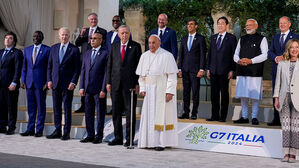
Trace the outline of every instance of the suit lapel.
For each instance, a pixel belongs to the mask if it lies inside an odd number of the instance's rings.
[[[114,48],[115,52],[114,50],[115,54],[114,54],[116,58],[115,59],[116,62],[120,64],[118,65],[122,65],[121,59],[121,55],[120,51],[121,47],[121,42],[120,41],[118,42],[117,43],[115,50]]]
[[[131,41],[129,40],[125,53],[122,64],[126,64],[125,63],[130,55],[129,53],[131,52],[132,48]]]
[[[7,55],[6,53],[5,59],[4,57],[3,64],[4,64],[10,56],[11,55],[13,54],[14,50],[14,48],[12,48],[8,53]],[[2,56],[2,55],[1,54],[1,56]],[[2,59],[2,58],[1,57],[1,59]],[[2,63],[2,60],[1,61]]]
[[[100,56],[102,47],[98,50],[98,51],[95,56],[94,61],[90,67],[90,71],[91,70],[95,63],[96,63]],[[91,63],[91,57],[89,58],[90,60]],[[92,52],[91,53],[92,55]]]
[[[290,31],[284,42],[284,47],[289,40],[290,39],[294,38],[293,37],[292,33]]]
[[[67,58],[70,54],[69,54],[71,51],[71,46],[70,45],[72,44],[69,43],[66,51],[65,52],[64,56],[62,60],[61,64],[63,64]],[[58,55],[58,57],[59,57],[59,56]],[[58,60],[59,60],[59,59],[58,58]]]
[[[28,55],[29,59],[28,57],[30,63],[33,65],[33,58],[32,58],[34,46],[33,44],[32,47],[29,48]]]

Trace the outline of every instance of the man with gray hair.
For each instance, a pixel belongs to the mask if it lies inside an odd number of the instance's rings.
[[[77,83],[80,71],[80,53],[78,47],[69,42],[70,32],[68,28],[64,27],[59,29],[59,35],[60,43],[55,44],[51,47],[49,56],[47,76],[48,86],[49,89],[52,90],[53,104],[54,116],[55,130],[52,134],[47,136],[48,139],[52,139],[61,138],[61,140],[66,140],[70,139],[71,123],[72,104],[73,94],[75,87]],[[63,137],[62,134],[62,101],[64,105],[64,116],[65,122],[64,126]]]
[[[177,146],[178,142],[177,127],[177,114],[176,91],[178,69],[175,61],[171,53],[160,47],[161,43],[159,36],[155,35],[151,35],[148,41],[149,47],[149,51],[143,53],[139,62],[136,72],[139,77],[140,93],[144,98],[142,109],[140,127],[140,131],[138,143],[138,148],[154,148],[158,151],[162,151],[166,147]]]
[[[104,29],[97,26],[98,24],[98,15],[95,13],[90,13],[88,16],[88,22],[90,26],[89,28],[83,27],[78,37],[75,42],[75,45],[79,47],[81,46],[81,53],[80,60],[80,64],[82,64],[83,56],[84,52],[92,48],[90,44],[90,40],[91,36],[95,33],[97,33],[101,34],[103,39],[102,44],[103,44],[102,46],[104,47],[106,43],[106,39],[107,31]],[[84,108],[85,104],[84,97],[83,95],[81,98],[81,106],[78,110],[74,111],[77,113],[81,113],[85,111]]]
[[[266,38],[256,32],[258,25],[257,21],[254,19],[248,19],[246,23],[245,29],[247,34],[241,37],[237,45],[234,56],[234,60],[237,64],[236,92],[236,98],[241,98],[242,112],[242,117],[238,120],[234,121],[234,123],[249,123],[248,114],[248,107],[249,99],[253,100],[252,101],[252,125],[258,125],[259,123],[258,119],[257,119],[259,107],[259,102],[262,98],[262,88],[263,66],[264,62],[267,58],[268,46]]]

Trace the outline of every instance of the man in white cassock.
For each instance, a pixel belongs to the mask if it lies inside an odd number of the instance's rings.
[[[166,147],[177,146],[178,142],[177,127],[177,108],[176,97],[177,75],[178,71],[176,63],[172,54],[166,50],[160,47],[161,43],[159,36],[155,35],[151,35],[148,42],[149,46],[149,50],[142,54],[136,72],[139,77],[140,94],[144,96],[144,100],[142,109],[138,143],[138,148],[154,148],[158,151],[162,151]]]
[[[241,37],[237,45],[234,56],[234,60],[237,64],[236,92],[236,98],[241,98],[242,113],[242,117],[238,120],[234,121],[234,123],[249,123],[248,114],[248,102],[250,98],[252,101],[252,125],[258,125],[259,123],[257,118],[259,109],[259,102],[262,98],[262,82],[264,61],[267,59],[268,46],[266,38],[256,32],[258,25],[257,21],[253,19],[248,19],[246,23],[246,27],[245,29],[247,34]]]

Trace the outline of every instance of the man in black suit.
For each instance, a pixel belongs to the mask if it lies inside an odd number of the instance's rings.
[[[204,36],[197,34],[196,31],[198,24],[194,19],[188,20],[187,30],[188,28],[189,35],[185,36],[181,39],[181,45],[180,56],[178,65],[179,71],[179,77],[183,77],[183,93],[184,109],[184,113],[178,118],[183,119],[189,119],[190,107],[190,93],[192,88],[193,108],[191,118],[192,120],[196,120],[197,118],[199,102],[200,79],[204,74],[206,51],[206,44]]]
[[[118,28],[118,35],[121,40],[112,44],[111,46],[110,53],[108,60],[107,71],[107,86],[106,84],[107,91],[112,93],[112,116],[113,120],[114,130],[115,139],[107,144],[110,145],[123,145],[122,116],[122,112],[124,111],[126,115],[126,141],[125,146],[129,146],[130,142],[130,136],[131,98],[130,89],[136,89],[133,98],[133,119],[132,140],[134,139],[136,118],[136,112],[137,94],[139,91],[138,81],[138,77],[135,73],[141,54],[141,48],[140,44],[132,40],[129,40],[130,34],[130,30],[128,26],[123,25]]]
[[[107,31],[104,29],[97,26],[98,22],[98,17],[96,13],[90,13],[88,16],[88,21],[90,26],[89,28],[83,27],[80,34],[76,40],[75,43],[76,46],[81,46],[81,53],[80,60],[80,64],[82,64],[83,56],[84,52],[92,48],[90,44],[90,38],[94,33],[98,33],[102,35],[103,39],[102,45],[103,47],[106,43],[106,39]],[[81,98],[81,106],[77,111],[76,109],[75,113],[84,113],[85,99],[83,95]]]
[[[18,99],[20,83],[21,72],[23,60],[23,54],[21,50],[15,48],[17,42],[17,38],[16,34],[12,32],[8,32],[5,36],[4,42],[5,48],[0,50],[0,54],[1,58],[0,63],[0,117],[0,133],[5,133],[8,135],[13,135],[16,128],[16,124],[18,107]],[[8,130],[6,129],[8,125]]]
[[[206,120],[209,121],[216,121],[225,122],[227,116],[229,101],[229,94],[228,89],[229,85],[229,81],[233,76],[233,72],[236,66],[233,60],[235,50],[237,43],[236,37],[230,33],[226,32],[229,26],[229,23],[227,18],[223,16],[217,20],[217,27],[219,32],[211,37],[210,48],[208,53],[207,70],[207,77],[210,78],[211,86],[212,117]],[[221,111],[219,104],[220,100],[220,92],[221,94]],[[219,111],[221,112],[219,116]]]
[[[81,70],[80,89],[80,95],[85,97],[85,113],[86,123],[87,137],[79,141],[83,143],[89,142],[93,142],[95,144],[101,143],[103,138],[103,132],[105,119],[106,103],[106,68],[108,57],[108,53],[105,47],[101,46],[102,42],[102,35],[98,33],[93,33],[91,40],[91,44],[92,48],[84,53],[83,61]],[[97,133],[95,136],[95,128],[94,124],[95,116],[95,106],[97,111],[96,115],[97,119]]]

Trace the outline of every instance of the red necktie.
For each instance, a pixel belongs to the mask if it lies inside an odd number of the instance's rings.
[[[93,34],[94,29],[90,29],[89,35],[88,38],[88,44],[90,41],[90,39]]]
[[[121,56],[121,62],[123,62],[123,60],[125,53],[125,49],[126,45],[122,45]]]

